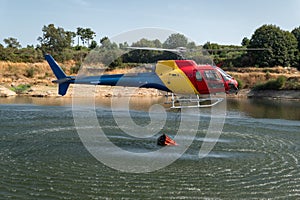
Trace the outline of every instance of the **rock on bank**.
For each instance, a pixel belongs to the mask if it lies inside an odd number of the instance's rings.
[[[0,87],[0,97],[3,97],[16,96],[16,93],[15,92],[11,90],[6,88],[7,87],[1,86]]]

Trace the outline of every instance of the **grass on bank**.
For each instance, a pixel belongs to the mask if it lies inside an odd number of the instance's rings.
[[[11,90],[18,94],[22,94],[29,90],[31,87],[31,85],[29,84],[19,84],[21,85],[11,87]]]
[[[260,90],[300,90],[300,84],[297,78],[292,77],[288,78],[284,76],[280,76],[276,79],[272,79],[266,82],[261,84],[256,84],[258,85],[254,86],[253,90],[259,91]]]

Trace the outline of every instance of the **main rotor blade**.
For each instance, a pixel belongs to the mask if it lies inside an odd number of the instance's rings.
[[[271,50],[268,48],[236,48],[234,49],[205,49],[203,50],[212,51],[258,51]]]
[[[182,47],[180,47],[176,49],[167,49],[163,48],[147,47],[125,47],[129,49],[140,50],[147,50],[162,51],[166,51],[179,53],[187,51],[186,50],[186,48]]]
[[[154,47],[126,47],[127,49],[142,50],[148,50],[161,51],[165,51],[179,53],[183,53],[189,51],[194,51],[196,50],[188,49],[184,48],[186,47],[179,47],[175,49],[156,48]],[[222,51],[261,51],[270,50],[270,48],[243,48],[225,49],[207,49],[203,48],[202,51],[209,51],[213,52]]]

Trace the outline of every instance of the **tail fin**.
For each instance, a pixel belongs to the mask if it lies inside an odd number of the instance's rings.
[[[47,54],[46,53],[45,58],[50,66],[53,72],[58,80],[61,79],[65,78],[67,77],[63,70],[61,68],[54,59],[51,55]]]
[[[57,79],[58,80],[52,82],[60,83],[59,84],[58,93],[63,96],[65,95],[68,89],[70,82],[69,82],[72,78],[67,76],[51,55],[47,54],[46,53],[45,58],[50,66]]]

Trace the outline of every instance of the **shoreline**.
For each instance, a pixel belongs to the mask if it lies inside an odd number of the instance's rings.
[[[156,97],[163,96],[165,92],[162,92],[156,89],[136,88],[125,87],[115,86],[87,86],[81,85],[81,87],[74,88],[72,84],[69,89],[67,94],[63,97],[57,93],[58,89],[56,85],[46,86],[36,85],[32,86],[29,90],[21,94],[17,94],[13,91],[2,85],[0,85],[0,98],[4,98],[14,96],[19,96],[34,97],[45,98],[54,97],[71,98],[75,92],[77,97],[84,97],[91,94],[95,95],[97,97],[110,97],[114,96],[121,97],[126,97],[130,96],[135,97]],[[231,94],[227,95],[227,98],[244,99],[263,99],[286,100],[300,100],[300,90],[264,90],[256,91],[249,89],[242,89],[236,94]]]
[[[248,98],[254,98],[258,99],[260,98],[267,99],[284,100],[299,100],[300,102],[300,90],[269,90],[253,91],[253,90],[248,93]]]
[[[232,94],[228,95],[227,94],[227,98],[254,99],[263,99],[282,100],[293,100],[300,101],[300,90],[261,90],[257,91],[249,89],[241,89],[237,95]]]
[[[3,62],[0,62],[0,97],[6,97],[20,95],[18,96],[41,97],[61,97],[58,93],[57,85],[52,82],[55,78],[48,64],[46,61],[39,63],[21,63]],[[300,100],[300,90],[270,90],[254,91],[250,89],[260,83],[264,83],[269,80],[276,79],[280,76],[284,76],[288,79],[292,79],[296,83],[300,83],[300,72],[294,68],[286,68],[278,66],[279,67],[267,68],[256,68],[252,67],[244,68],[237,68],[233,71],[227,70],[230,75],[241,81],[241,87],[246,89],[241,89],[237,95],[233,94],[227,95],[228,98],[262,98],[277,99]],[[98,97],[125,96],[148,97],[159,96],[163,96],[164,92],[153,89],[121,87],[101,86],[92,86],[92,88],[81,85],[82,91],[76,93],[76,96],[83,96],[90,95],[92,92],[85,92],[88,90],[93,92]],[[75,75],[71,69],[74,65],[73,61],[61,64],[68,75]],[[62,98],[67,98],[73,96],[72,84],[67,94]],[[110,73],[127,73],[126,69],[117,69]],[[23,93],[21,94],[17,94],[11,90],[12,87],[16,88],[21,87],[18,93]],[[22,91],[21,91],[27,84],[30,87]]]
[[[110,97],[114,96],[121,97],[126,97],[130,96],[137,97],[157,97],[162,96],[165,94],[157,89],[137,88],[130,87],[114,86],[104,86],[84,85],[80,85],[80,87],[74,87],[74,85],[70,85],[66,95],[62,96],[58,94],[58,88],[56,85],[46,86],[34,85],[28,90],[20,94],[18,94],[4,86],[0,85],[0,97],[4,98],[14,96],[36,97],[45,98],[52,97],[71,98],[75,93],[77,97],[84,97],[96,94],[95,97]]]
[[[263,99],[282,100],[293,100],[300,101],[300,90],[263,90],[257,91],[249,89],[241,89],[237,95],[231,94],[226,96],[228,97],[226,98],[248,99]]]

